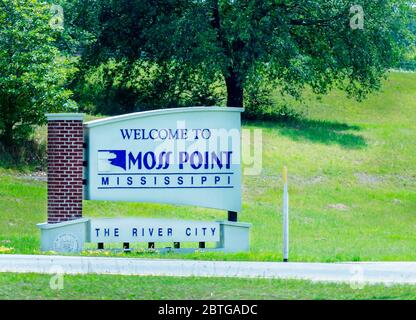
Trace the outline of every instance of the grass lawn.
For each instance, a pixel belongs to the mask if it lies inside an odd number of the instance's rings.
[[[23,274],[0,274],[0,299],[151,299],[187,300],[232,299],[359,299],[416,299],[416,289],[411,286],[396,286],[388,287],[381,285],[366,286],[361,289],[353,289],[349,284],[314,283],[306,281],[289,280],[249,279],[221,278],[190,278],[168,277],[143,277],[100,275],[90,275],[64,276],[62,290],[50,289],[51,275]]]
[[[291,238],[290,261],[305,261],[416,260],[416,117],[416,73],[392,73],[381,91],[362,103],[347,99],[344,94],[336,91],[320,100],[307,94],[307,113],[305,119],[288,123],[250,122],[244,124],[244,128],[263,129],[263,169],[261,175],[243,177],[243,210],[239,219],[253,224],[250,252],[238,254],[200,253],[189,255],[134,253],[128,256],[182,257],[196,259],[251,260],[273,261],[281,259],[281,198],[282,180],[280,174],[282,165],[287,164],[289,172]],[[46,220],[46,183],[26,176],[13,170],[0,169],[0,252],[27,253],[38,253],[40,235],[35,224]],[[85,217],[122,217],[133,216],[196,219],[205,220],[226,219],[226,212],[200,208],[155,204],[85,201]],[[305,292],[305,297],[321,298],[308,283],[287,282],[292,289],[283,289],[282,282],[263,281],[264,287],[282,297],[293,297]],[[240,282],[248,287],[260,280],[214,280],[201,287],[208,289],[199,293],[201,299],[215,281],[224,281],[224,291],[215,292],[215,298],[233,293],[232,284]],[[86,294],[99,294],[100,277],[68,277],[68,286],[81,287],[82,281],[97,281]],[[370,296],[384,296],[383,290],[343,292],[343,286],[322,285],[326,292],[336,292],[354,297],[364,292]],[[25,288],[24,279],[32,279],[36,284],[47,283],[47,277],[2,275],[0,279],[10,279]],[[135,278],[139,288],[159,279]],[[56,294],[70,297],[70,292],[49,292],[44,287],[38,295]],[[253,296],[264,297],[260,289],[253,289]],[[198,279],[180,281],[187,287]],[[149,297],[160,295],[158,291],[148,291]],[[173,287],[176,279],[165,279]],[[186,298],[187,293],[171,289]],[[137,291],[136,297],[146,293]],[[12,292],[12,296],[17,296],[20,292]],[[237,290],[240,295],[245,290]]]

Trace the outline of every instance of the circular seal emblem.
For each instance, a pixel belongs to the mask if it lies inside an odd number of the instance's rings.
[[[78,251],[79,245],[78,240],[76,236],[70,233],[65,233],[67,234],[62,234],[58,236],[55,240],[53,245],[54,251],[59,252],[74,252]]]

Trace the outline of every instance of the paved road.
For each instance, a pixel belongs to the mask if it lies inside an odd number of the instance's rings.
[[[67,274],[106,274],[152,276],[183,276],[216,277],[263,278],[298,279],[305,279],[315,281],[325,281],[355,283],[416,284],[416,262],[362,262],[340,263],[317,263],[247,262],[205,261],[157,259],[123,258],[64,256],[41,255],[0,255],[0,272],[37,273],[55,274],[60,272]]]

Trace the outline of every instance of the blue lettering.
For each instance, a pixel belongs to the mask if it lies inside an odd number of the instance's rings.
[[[102,185],[109,185],[109,177],[102,177]]]
[[[170,177],[169,176],[165,176],[164,179],[164,183],[165,185],[169,185],[170,183]]]
[[[178,130],[176,129],[173,134],[172,129],[170,129],[169,132],[169,139],[176,139],[177,141],[178,137]]]
[[[158,135],[159,139],[164,140],[166,139],[168,135],[168,131],[165,129],[161,129],[160,131],[159,129]]]
[[[225,152],[227,157],[226,164],[226,168],[229,169],[230,169],[231,163],[231,157],[232,151],[229,151]]]
[[[220,170],[223,166],[223,165],[220,158],[218,158],[217,154],[214,152],[212,152],[211,155],[212,163],[211,167],[213,170],[214,166],[214,162],[216,162],[217,165]]]
[[[153,134],[155,131],[157,135],[157,131],[156,129],[152,129],[149,131],[149,135],[150,139],[154,140],[157,139],[157,136],[154,136]]]
[[[155,168],[158,170],[163,169],[167,169],[169,165],[169,159],[171,152],[165,153],[167,152],[162,152],[159,156],[159,165]],[[166,161],[165,159],[166,157]]]
[[[209,161],[207,161],[208,157],[209,152],[208,154],[208,152],[204,152],[204,159],[205,157],[206,161],[204,161],[204,167],[205,169],[209,169]]]
[[[146,169],[152,169],[154,168],[156,164],[156,160],[155,155],[153,152],[147,152],[144,156],[144,165]],[[149,164],[149,157],[150,155],[151,164]]]
[[[208,129],[203,129],[201,132],[201,134],[202,138],[207,140],[208,139],[211,137],[211,131]],[[204,132],[206,133],[208,134],[204,134]]]
[[[124,141],[127,137],[127,139],[130,139],[132,131],[130,128],[130,130],[124,129],[120,129],[120,130]]]
[[[167,169],[169,167],[170,161],[170,157],[172,154],[172,152],[168,152],[166,153],[166,157],[165,166],[161,169]]]
[[[179,152],[179,169],[183,169],[184,167],[184,163],[188,162],[189,158],[189,156],[187,152]]]
[[[131,152],[128,154],[129,168],[130,170],[133,164],[133,167],[137,162],[137,168],[140,170],[142,167],[142,154],[140,151],[138,154],[136,158],[135,158]]]
[[[202,156],[200,152],[196,151],[192,153],[191,156],[190,160],[191,166],[194,169],[198,169],[202,166],[203,162]],[[195,164],[195,157],[199,158],[198,159],[198,164]]]
[[[199,132],[203,129],[192,129],[195,131],[195,135],[194,139],[197,140],[200,138],[197,136],[199,136],[198,132]]]

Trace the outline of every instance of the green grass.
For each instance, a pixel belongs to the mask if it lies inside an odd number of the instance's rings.
[[[127,299],[211,300],[220,299],[353,299],[416,299],[416,292],[413,286],[395,286],[387,287],[383,285],[367,285],[358,290],[348,284],[322,283],[313,283],[308,281],[290,280],[218,278],[145,277],[100,275],[65,275],[63,279],[63,290],[53,290],[50,285],[51,275],[0,273],[0,299]],[[58,283],[57,278],[52,278],[52,284]]]
[[[416,73],[392,73],[381,92],[375,94],[362,103],[347,99],[343,93],[335,91],[320,100],[310,94],[306,95],[307,113],[305,119],[284,123],[262,122],[246,122],[244,128],[261,129],[263,133],[263,169],[260,176],[244,176],[243,187],[243,209],[239,220],[252,223],[251,252],[238,254],[200,253],[189,255],[134,253],[128,256],[181,257],[195,259],[254,260],[272,261],[281,259],[281,198],[282,180],[280,174],[282,165],[287,165],[289,170],[291,239],[290,257],[291,261],[346,261],[381,260],[385,261],[416,260],[416,133]],[[46,220],[46,183],[17,176],[14,170],[0,169],[0,247],[14,248],[13,253],[38,253],[39,233],[35,224]],[[226,218],[225,212],[200,208],[155,204],[85,201],[85,216],[94,217],[116,217],[137,216],[213,220]],[[294,103],[296,109],[303,107]]]

